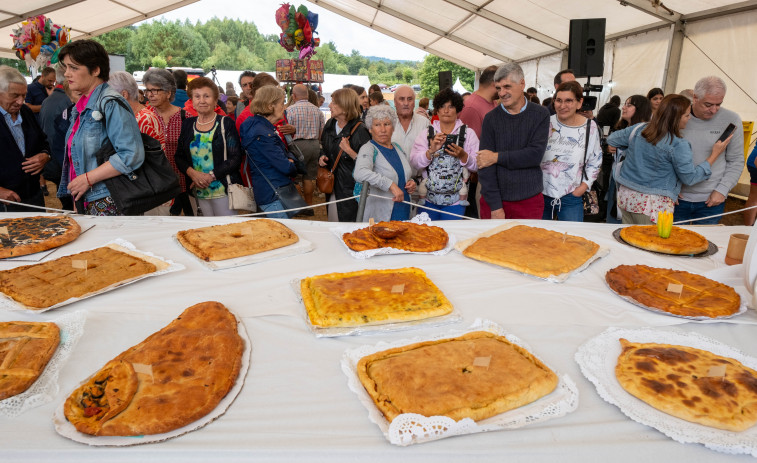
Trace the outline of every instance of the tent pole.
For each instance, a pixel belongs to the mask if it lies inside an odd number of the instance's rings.
[[[667,55],[667,61],[662,85],[665,94],[675,93],[678,80],[684,38],[685,26],[685,22],[678,20],[671,28],[671,33]]]

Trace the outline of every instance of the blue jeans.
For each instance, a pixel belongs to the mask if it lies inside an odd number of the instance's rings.
[[[459,205],[460,204],[446,206],[436,205],[426,201],[423,205],[434,210],[419,208],[417,212],[426,212],[432,221],[443,220],[462,220],[462,218],[449,215],[438,212],[436,211],[443,211],[461,215],[465,212],[465,206]]]
[[[558,199],[544,195],[544,205],[543,220],[552,220],[555,214],[558,220],[563,221],[568,221],[583,222],[584,214],[582,197],[576,197],[571,192],[566,195]]]
[[[278,213],[275,211],[283,211],[284,209],[283,205],[280,200],[276,200],[268,204],[258,206],[265,212],[267,212],[266,217],[268,218],[272,218],[287,219],[288,217],[286,213]]]
[[[704,202],[692,202],[681,200],[679,198],[679,204],[675,206],[674,213],[674,222],[685,221],[717,214],[723,214],[725,207],[725,201],[719,205],[711,207],[707,207]],[[721,216],[709,219],[696,221],[693,224],[709,225],[718,224],[721,218]]]
[[[619,224],[623,221],[615,216],[617,210],[617,202],[616,204],[618,186],[611,173],[608,190],[606,194],[606,203],[607,207],[606,218],[606,223]]]

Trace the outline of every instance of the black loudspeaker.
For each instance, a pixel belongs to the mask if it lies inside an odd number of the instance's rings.
[[[451,71],[438,71],[439,91],[452,87],[452,75]]]
[[[605,28],[606,22],[605,18],[598,18],[594,19],[582,19],[570,21],[570,29],[568,59],[568,67],[573,70],[576,77],[590,77],[603,75],[604,61]]]

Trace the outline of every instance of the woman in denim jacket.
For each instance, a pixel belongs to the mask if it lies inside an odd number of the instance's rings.
[[[711,165],[724,151],[731,138],[715,143],[710,156],[703,162],[695,167],[692,160],[692,152],[689,142],[681,137],[680,131],[684,129],[691,116],[691,102],[683,96],[672,94],[663,99],[654,118],[641,130],[637,130],[633,137],[634,126],[612,133],[607,141],[610,146],[627,149],[627,155],[616,180],[619,185],[618,204],[621,209],[624,224],[651,224],[656,223],[658,212],[667,211],[672,213],[682,184],[691,185],[706,179],[711,175]]]
[[[112,99],[123,99],[120,95],[108,86],[107,81],[109,74],[109,56],[101,44],[90,40],[79,40],[68,44],[60,50],[59,59],[66,69],[65,76],[71,89],[82,93],[71,114],[71,124],[64,139],[66,143],[62,177],[58,192],[58,197],[70,192],[76,202],[83,201],[84,210],[78,212],[93,215],[119,215],[114,202],[103,180],[123,174],[129,175],[144,162],[144,150],[137,122],[125,99],[122,105]],[[98,166],[95,155],[108,139],[116,152],[109,160]]]

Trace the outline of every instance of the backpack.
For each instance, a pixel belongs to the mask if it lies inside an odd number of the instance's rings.
[[[453,195],[459,191],[462,186],[463,177],[462,172],[463,167],[460,164],[458,159],[445,153],[433,157],[430,164],[426,169],[428,178],[426,184],[429,194],[446,195]],[[464,146],[467,126],[462,124],[457,135],[456,145],[460,146]],[[432,139],[435,135],[433,126],[428,126],[428,139]]]

